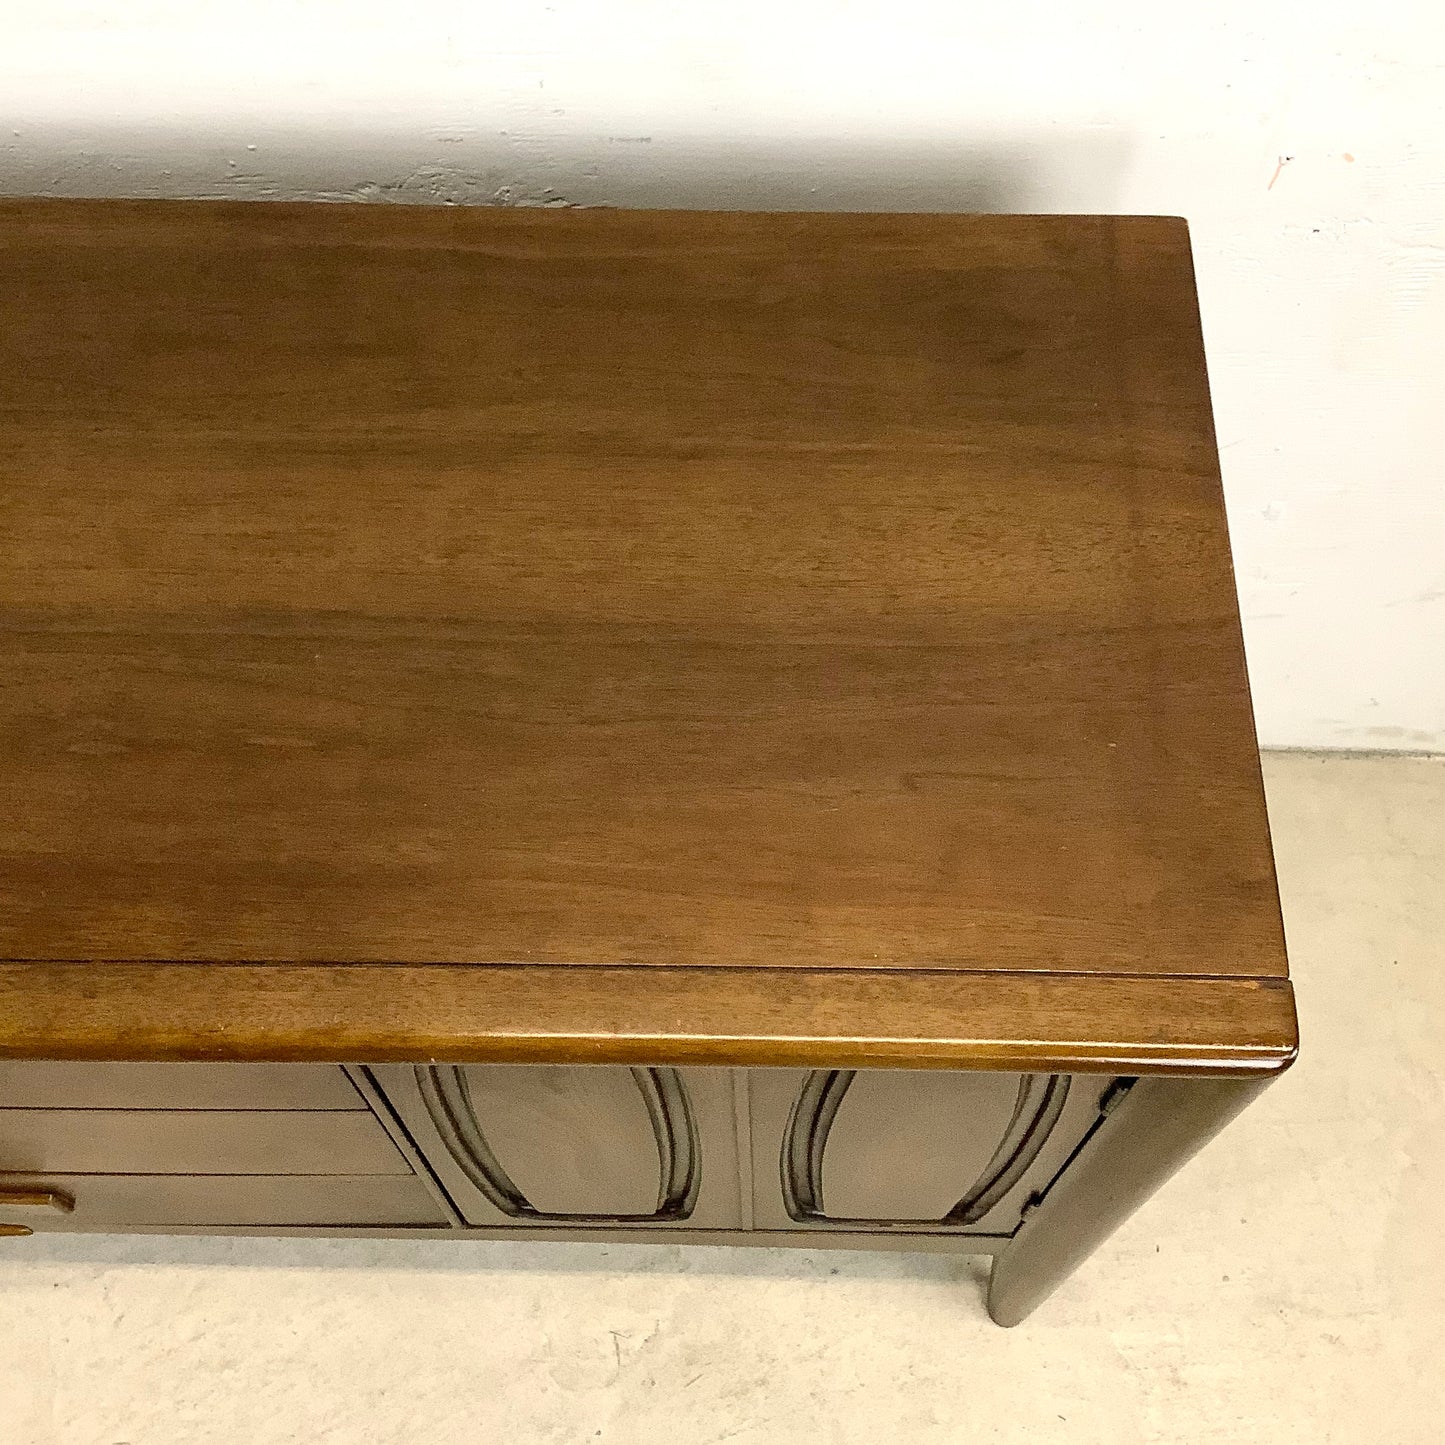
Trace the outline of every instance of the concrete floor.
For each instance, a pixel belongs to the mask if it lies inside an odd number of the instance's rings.
[[[1342,1442],[1437,1445],[1445,1368],[1445,762],[1271,755],[1266,768],[1304,1040],[1300,1065],[1158,1197],[1026,1325],[1007,1333],[988,1323],[978,1294],[983,1262],[918,1256],[562,1245],[71,1237],[7,1241],[0,1255],[0,1441],[5,1445],[364,1445],[556,1442],[699,1445],[715,1442],[989,1442],[1228,1445]]]

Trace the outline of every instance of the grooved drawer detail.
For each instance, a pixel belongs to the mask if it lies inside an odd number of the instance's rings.
[[[368,1112],[234,1111],[168,1111],[0,1109],[0,1169],[8,1172],[323,1175],[407,1174],[412,1171],[379,1122]]]
[[[242,1110],[363,1110],[366,1106],[340,1066],[324,1064],[247,1063],[0,1061],[0,1108]]]
[[[41,1175],[0,1175],[0,1192],[40,1186],[62,1190],[74,1200],[74,1212],[62,1213],[49,1208],[0,1208],[0,1216],[39,1232],[133,1227],[290,1227],[447,1225],[447,1221],[425,1185],[413,1176],[260,1176],[70,1175],[52,1173]]]

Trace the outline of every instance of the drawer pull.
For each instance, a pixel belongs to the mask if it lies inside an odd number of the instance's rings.
[[[18,1188],[0,1187],[0,1208],[13,1207],[49,1207],[65,1213],[74,1212],[75,1199],[63,1190],[44,1188]],[[24,1226],[15,1226],[16,1229],[23,1229],[28,1233]]]

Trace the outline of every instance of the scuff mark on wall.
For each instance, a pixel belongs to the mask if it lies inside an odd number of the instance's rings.
[[[343,198],[352,201],[421,204],[551,207],[567,207],[577,204],[556,193],[552,186],[506,178],[502,171],[479,173],[452,166],[432,164],[419,166],[397,180],[360,182],[343,193]]]

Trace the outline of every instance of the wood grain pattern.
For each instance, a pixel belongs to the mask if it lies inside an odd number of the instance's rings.
[[[1286,971],[1185,231],[1181,222],[1146,218],[757,215],[0,201],[0,958],[637,966],[672,969],[1005,970],[1150,976],[1283,977]],[[653,984],[616,969],[618,1017]]]
[[[0,1056],[105,1059],[518,1062],[825,1067],[903,1066],[1011,1071],[1255,1075],[1279,1072],[1295,1056],[1296,1026],[1292,991],[1287,981],[908,971],[314,965],[140,964],[0,964]]]

